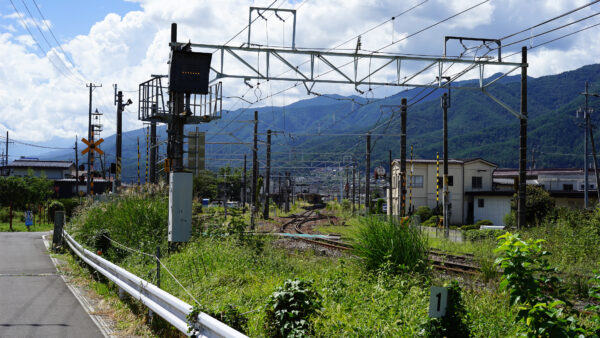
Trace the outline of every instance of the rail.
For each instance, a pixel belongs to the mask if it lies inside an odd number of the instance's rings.
[[[188,314],[193,310],[191,305],[170,294],[151,283],[140,278],[126,270],[95,254],[84,248],[71,237],[67,232],[63,231],[64,237],[69,246],[83,261],[117,285],[122,289],[172,325],[187,336],[198,337],[247,337],[241,333],[212,317],[204,313],[199,314],[195,323],[190,323],[187,319]],[[189,333],[188,327],[194,327]]]

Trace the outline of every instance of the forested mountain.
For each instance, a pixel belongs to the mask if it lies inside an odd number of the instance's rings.
[[[342,160],[342,154],[352,153],[362,167],[365,153],[365,133],[372,130],[373,163],[387,163],[388,150],[392,150],[394,158],[400,157],[400,114],[381,105],[400,105],[402,98],[409,98],[407,144],[414,146],[415,158],[435,158],[437,152],[442,153],[442,112],[439,98],[443,92],[418,89],[410,89],[382,100],[353,96],[325,95],[297,102],[284,107],[259,107],[259,139],[264,141],[267,128],[281,133],[273,136],[273,161],[293,160],[285,165],[302,165],[293,159],[315,159],[314,166],[325,165],[329,162]],[[557,75],[528,79],[528,131],[529,163],[534,155],[536,167],[583,167],[583,140],[582,115],[576,116],[576,111],[584,105],[583,93],[585,80],[590,82],[591,91],[600,91],[600,65],[591,65]],[[518,167],[519,122],[515,116],[480,92],[453,88],[448,118],[449,124],[449,158],[482,157],[503,167]],[[242,158],[245,152],[251,164],[251,146],[228,143],[252,142],[252,121],[255,108],[223,112],[222,120],[198,126],[200,130],[207,131],[207,143],[207,151],[207,165],[213,168],[228,164],[210,159],[222,154],[229,159]],[[132,178],[137,175],[136,138],[140,137],[142,152],[142,169],[145,156],[145,129],[125,133],[123,142],[124,176]],[[514,76],[500,80],[489,89],[491,93],[518,111],[520,104],[520,76]],[[53,152],[44,157],[72,159],[72,152]],[[103,149],[114,149],[115,139],[113,135],[105,138]],[[159,139],[166,140],[166,129],[164,125],[159,127]],[[590,107],[600,107],[600,99],[590,97]],[[242,161],[229,161],[230,166],[242,166]],[[260,144],[260,159],[264,160],[264,144]],[[453,87],[462,86],[471,81],[454,83]],[[106,161],[112,163],[115,159],[109,156]],[[592,113],[592,121],[597,121],[596,115]],[[596,139],[600,140],[600,133],[595,133]],[[187,126],[189,131],[197,126]],[[328,153],[318,157],[317,153]],[[383,133],[389,136],[376,136]]]

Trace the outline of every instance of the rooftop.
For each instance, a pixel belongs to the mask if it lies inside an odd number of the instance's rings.
[[[68,169],[75,164],[71,161],[45,161],[29,159],[19,159],[10,163],[7,167],[10,168],[49,168]]]

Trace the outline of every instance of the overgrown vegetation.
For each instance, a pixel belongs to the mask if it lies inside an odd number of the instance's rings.
[[[493,264],[494,232],[470,231],[486,233],[485,238],[460,243],[431,239],[407,223],[399,223],[386,217],[348,218],[346,229],[353,232],[354,255],[345,255],[340,258],[328,257],[317,251],[286,248],[285,240],[248,234],[248,216],[232,208],[226,218],[218,208],[211,208],[195,219],[193,240],[168,254],[166,250],[167,201],[163,192],[126,194],[109,202],[96,202],[74,216],[69,228],[78,240],[143,278],[154,282],[156,264],[153,259],[122,248],[117,242],[136,250],[153,254],[159,245],[165,255],[162,261],[178,280],[163,272],[160,287],[195,306],[196,311],[205,312],[251,336],[428,336],[432,337],[455,336],[494,337],[515,336],[520,332],[543,336],[558,329],[567,327],[563,333],[592,332],[596,327],[594,314],[573,312],[567,300],[577,297],[600,296],[599,285],[586,282],[599,254],[599,241],[600,211],[583,212],[560,209],[551,213],[540,226],[524,230],[521,237],[508,245],[511,256],[501,249],[495,254],[531,271],[513,271],[511,276],[520,276],[534,282],[562,275],[567,284],[543,284],[536,290],[568,288],[563,292],[550,294],[547,299],[529,295],[529,303],[522,295],[517,302],[509,285],[520,283],[515,279],[504,283],[510,270],[503,266],[505,276],[498,280],[500,273]],[[427,250],[429,245],[456,252],[472,252],[483,271],[479,279],[488,285],[453,282],[427,268]],[[447,318],[431,321],[427,315],[430,286],[448,285],[452,298]],[[519,261],[520,242],[535,243],[532,239],[545,238],[544,249],[553,251],[553,255],[524,254],[529,260]],[[343,202],[328,209],[337,216],[346,211]],[[575,276],[580,276],[579,286],[575,284]],[[597,308],[588,307],[591,313],[597,313]],[[554,326],[544,328],[546,321]]]
[[[396,271],[401,271],[405,270],[414,271],[422,271],[425,269],[427,260],[427,246],[426,239],[417,228],[409,226],[408,221],[401,223],[392,218],[388,219],[384,217],[371,216],[361,220],[361,223],[357,230],[357,241],[354,247],[354,251],[358,256],[362,258],[367,269],[376,270],[386,263],[390,263]]]

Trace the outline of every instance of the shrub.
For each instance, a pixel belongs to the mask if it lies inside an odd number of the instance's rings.
[[[441,318],[433,318],[428,321],[423,330],[426,337],[470,337],[471,333],[469,328],[470,322],[470,315],[467,311],[462,299],[462,292],[461,288],[456,280],[454,280],[444,286],[448,288],[447,308],[445,316]]]
[[[516,217],[514,212],[510,212],[503,216],[503,221],[505,226],[508,227],[512,227],[516,225]]]
[[[494,223],[490,220],[485,219],[477,221],[474,225],[479,227],[483,225],[494,225]]]
[[[64,204],[57,200],[52,200],[54,201],[51,201],[47,209],[48,215],[48,219],[52,221],[54,220],[54,215],[56,211],[64,211],[65,209]]]
[[[242,333],[247,333],[247,326],[248,318],[242,313],[239,310],[235,305],[228,304],[220,308],[214,310],[202,305],[195,305],[190,313],[186,317],[191,325],[188,328],[188,333],[195,329],[198,329],[197,325],[197,320],[198,316],[201,312],[205,313],[238,331]]]
[[[65,198],[57,200],[64,205],[65,216],[69,219],[70,219],[72,215],[75,208],[80,205],[79,199],[77,198]]]
[[[470,230],[475,230],[480,228],[479,225],[473,224],[469,224],[471,225],[463,225],[461,228],[461,230],[465,231]]]
[[[434,215],[430,217],[430,218],[420,224],[423,226],[426,226],[433,227],[437,226],[439,218],[441,218],[437,215]]]
[[[389,220],[381,217],[369,217],[360,219],[360,224],[357,230],[356,243],[354,247],[354,252],[364,260],[367,269],[376,270],[386,263],[389,263],[399,270],[407,269],[420,271],[425,268],[427,260],[427,240],[417,228],[407,226],[408,222],[399,223],[393,219]]]
[[[486,229],[484,230],[474,229],[472,230],[468,230],[464,232],[464,237],[465,239],[473,242],[475,241],[479,241],[489,239],[493,239],[505,233],[505,231],[503,230]]]
[[[429,219],[431,218],[433,214],[431,209],[427,206],[421,206],[416,209],[415,214],[419,216],[420,218],[420,220],[424,221]]]
[[[321,310],[321,297],[313,288],[312,282],[298,279],[284,281],[283,287],[279,287],[269,298],[266,305],[264,326],[268,337],[303,337],[311,335],[314,333],[313,327],[311,321],[311,317]]]
[[[548,192],[541,187],[532,185],[527,185],[526,190],[526,225],[528,226],[539,225],[547,215],[551,213],[555,205],[554,199],[551,198]],[[511,207],[514,213],[517,209],[517,195],[515,194],[511,202]]]
[[[555,275],[557,270],[549,264],[546,256],[551,254],[541,248],[542,240],[522,240],[518,234],[507,233],[498,237],[499,245],[495,251],[501,255],[495,261],[503,270],[500,284],[500,288],[509,291],[512,305],[519,304],[516,321],[524,323],[529,337],[568,337],[583,336],[585,331],[577,326],[576,318],[572,316],[567,317],[570,304],[566,303],[558,294],[560,281]]]
[[[341,209],[344,211],[350,211],[352,206],[351,202],[347,199],[343,199],[341,203]]]
[[[9,222],[10,215],[9,214],[9,209],[5,207],[1,207],[3,208],[0,208],[0,222],[6,223]]]

